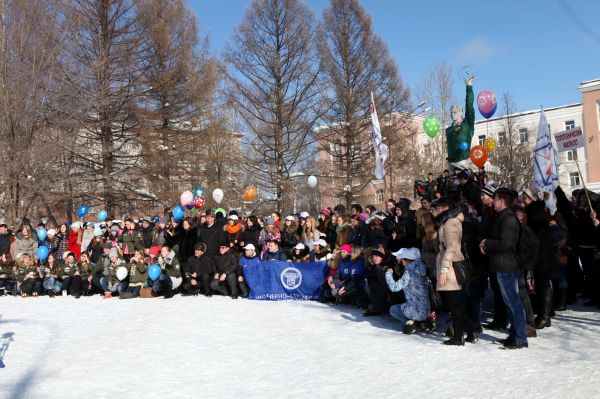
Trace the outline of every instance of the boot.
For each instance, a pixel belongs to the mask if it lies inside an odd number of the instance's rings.
[[[552,288],[546,288],[542,300],[542,313],[536,318],[535,325],[535,329],[542,329],[546,327],[551,327],[551,321],[550,316],[552,308],[552,303],[553,295]]]
[[[464,346],[465,344],[464,334],[463,336],[462,333],[459,337],[459,335],[456,335],[451,338],[450,339],[443,342],[444,345],[457,346]]]
[[[473,344],[477,342],[478,340],[478,336],[476,332],[474,331],[469,331],[471,332],[467,332],[466,342],[473,343]]]
[[[555,311],[566,311],[567,309],[566,302],[567,304],[567,289],[559,289],[558,292],[557,300],[557,304],[555,308]]]
[[[537,337],[537,333],[535,327],[536,326],[531,325],[527,325],[527,336],[528,338]]]

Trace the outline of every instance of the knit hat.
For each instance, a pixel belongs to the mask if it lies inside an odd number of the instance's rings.
[[[331,212],[327,209],[323,209],[319,212],[322,214],[326,215],[328,218],[331,214]]]
[[[401,248],[399,251],[392,253],[397,259],[402,259],[415,260],[420,258],[421,257],[420,250],[417,248]]]
[[[111,227],[110,231],[113,232],[117,232],[117,234],[120,230],[121,229],[117,226],[115,225]]]
[[[470,177],[470,175],[467,169],[462,169],[464,170],[461,170],[457,177],[460,179],[463,178],[468,180]]]
[[[542,194],[536,189],[532,187],[526,189],[522,192],[526,195],[531,199],[534,201],[538,201],[543,199],[543,194]]]
[[[342,251],[345,251],[350,253],[352,252],[352,248],[350,244],[345,244],[340,247],[341,252]]]
[[[75,222],[73,222],[71,226],[72,229],[80,229],[81,227],[81,223],[77,221]]]
[[[493,197],[495,193],[498,188],[498,184],[494,181],[488,181],[482,189],[482,194],[484,194],[490,197]]]
[[[304,211],[302,212],[300,212],[299,216],[302,218],[308,218],[310,216],[308,212]]]
[[[110,250],[109,257],[118,257],[118,252],[116,248],[113,248]]]
[[[368,219],[369,219],[369,216],[368,215],[364,213],[361,213],[357,216],[359,216],[360,220],[364,222]]]
[[[265,216],[264,223],[267,225],[274,225],[275,223],[274,218],[271,216],[267,216],[266,218]]]
[[[294,249],[303,250],[306,248],[304,244],[300,243],[298,243],[294,248]]]
[[[56,234],[56,230],[54,229],[51,229],[47,230],[47,235],[50,236],[55,236]]]
[[[153,246],[155,247],[151,247],[148,252],[150,252],[148,253],[154,257],[158,257],[159,253],[160,254],[162,247],[160,246]]]
[[[231,220],[237,221],[239,219],[237,215],[233,214],[229,215],[228,219]]]
[[[244,248],[244,250],[250,250],[255,251],[256,249],[254,245],[252,244],[247,244]]]
[[[327,242],[323,239],[319,239],[314,242],[314,245],[318,245],[322,248],[327,246]]]
[[[290,215],[289,215],[285,217],[285,220],[288,221],[294,221],[294,216]]]

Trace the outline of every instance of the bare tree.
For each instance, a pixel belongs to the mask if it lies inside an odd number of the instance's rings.
[[[425,74],[421,83],[417,86],[416,90],[418,101],[426,101],[426,106],[430,108],[426,116],[436,116],[440,122],[441,127],[440,132],[428,145],[427,154],[421,157],[421,162],[418,163],[425,174],[429,172],[437,173],[445,169],[447,164],[447,147],[444,129],[451,124],[451,120],[450,111],[451,105],[457,103],[453,87],[454,77],[453,68],[444,62],[432,66]]]
[[[232,99],[250,138],[244,143],[248,153],[244,164],[248,173],[255,179],[263,194],[271,198],[280,212],[284,206],[284,195],[294,195],[292,175],[303,162],[315,156],[309,144],[313,138],[312,129],[319,115],[317,78],[319,72],[318,59],[314,45],[314,18],[312,12],[304,3],[297,0],[254,0],[236,30],[225,53],[225,59],[230,66],[229,77]]]
[[[402,118],[402,114],[398,114],[393,118],[385,118],[393,110],[407,111],[409,107],[409,93],[399,76],[397,66],[388,52],[387,45],[373,31],[371,19],[357,0],[332,0],[330,7],[324,11],[322,23],[319,30],[319,51],[323,66],[323,86],[327,88],[325,92],[326,113],[324,119],[327,127],[320,131],[321,149],[334,159],[333,168],[325,173],[344,188],[337,196],[342,197],[348,207],[355,197],[373,180],[373,154],[371,140],[371,120],[369,114],[370,92],[374,93],[376,106],[380,116],[389,133],[395,129],[389,125],[405,124],[407,118]],[[387,140],[391,144],[394,163],[402,142],[397,135],[393,140]]]
[[[62,65],[66,82],[63,103],[65,110],[78,125],[76,142],[72,152],[72,172],[78,182],[76,189],[80,195],[93,205],[103,203],[106,210],[113,215],[118,208],[136,208],[135,201],[139,199],[155,199],[153,195],[139,185],[141,174],[139,137],[140,125],[136,108],[140,97],[140,83],[143,70],[140,60],[146,52],[147,44],[140,32],[134,0],[70,0],[66,14],[73,24],[67,30],[67,43]]]
[[[0,198],[0,209],[4,209],[7,222],[14,225],[39,207],[52,219],[53,215],[48,196],[51,189],[60,177],[53,173],[51,166],[57,159],[56,143],[53,139],[61,128],[62,121],[57,116],[52,106],[55,101],[55,94],[62,84],[57,73],[57,61],[63,46],[61,32],[57,29],[60,10],[59,3],[51,0],[0,0],[0,115],[0,145],[3,149],[0,153],[0,182],[3,188]]]
[[[500,132],[498,136],[498,140],[497,147],[491,156],[491,162],[500,168],[500,172],[497,177],[501,185],[513,188],[519,191],[524,188],[532,181],[533,175],[533,167],[532,144],[527,140],[522,140],[520,129],[525,127],[521,125],[519,116],[516,113],[516,106],[512,96],[509,92],[503,92],[501,99],[501,104],[502,114],[500,122]]]
[[[138,16],[141,32],[147,40],[146,52],[141,60],[143,67],[141,86],[144,93],[140,107],[144,112],[143,132],[144,136],[144,169],[154,193],[165,205],[177,199],[178,190],[171,187],[172,182],[191,180],[188,174],[193,174],[194,165],[199,164],[201,144],[207,133],[224,127],[223,120],[215,115],[215,104],[218,85],[222,75],[220,64],[208,54],[208,40],[200,38],[197,20],[182,0],[139,0],[138,5]]]

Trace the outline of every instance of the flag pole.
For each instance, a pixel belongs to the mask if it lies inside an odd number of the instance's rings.
[[[589,207],[591,212],[593,209],[589,195],[584,181],[583,176],[581,172],[579,164],[577,158],[575,161],[579,175],[581,179],[584,191],[585,194],[588,202]]]

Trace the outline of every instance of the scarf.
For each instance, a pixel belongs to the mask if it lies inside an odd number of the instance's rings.
[[[228,224],[226,226],[226,232],[230,234],[236,234],[240,231],[241,227],[241,224],[237,223],[232,226]]]
[[[350,223],[346,222],[341,225],[338,225],[336,228],[336,233],[339,233],[346,228],[349,224]]]

